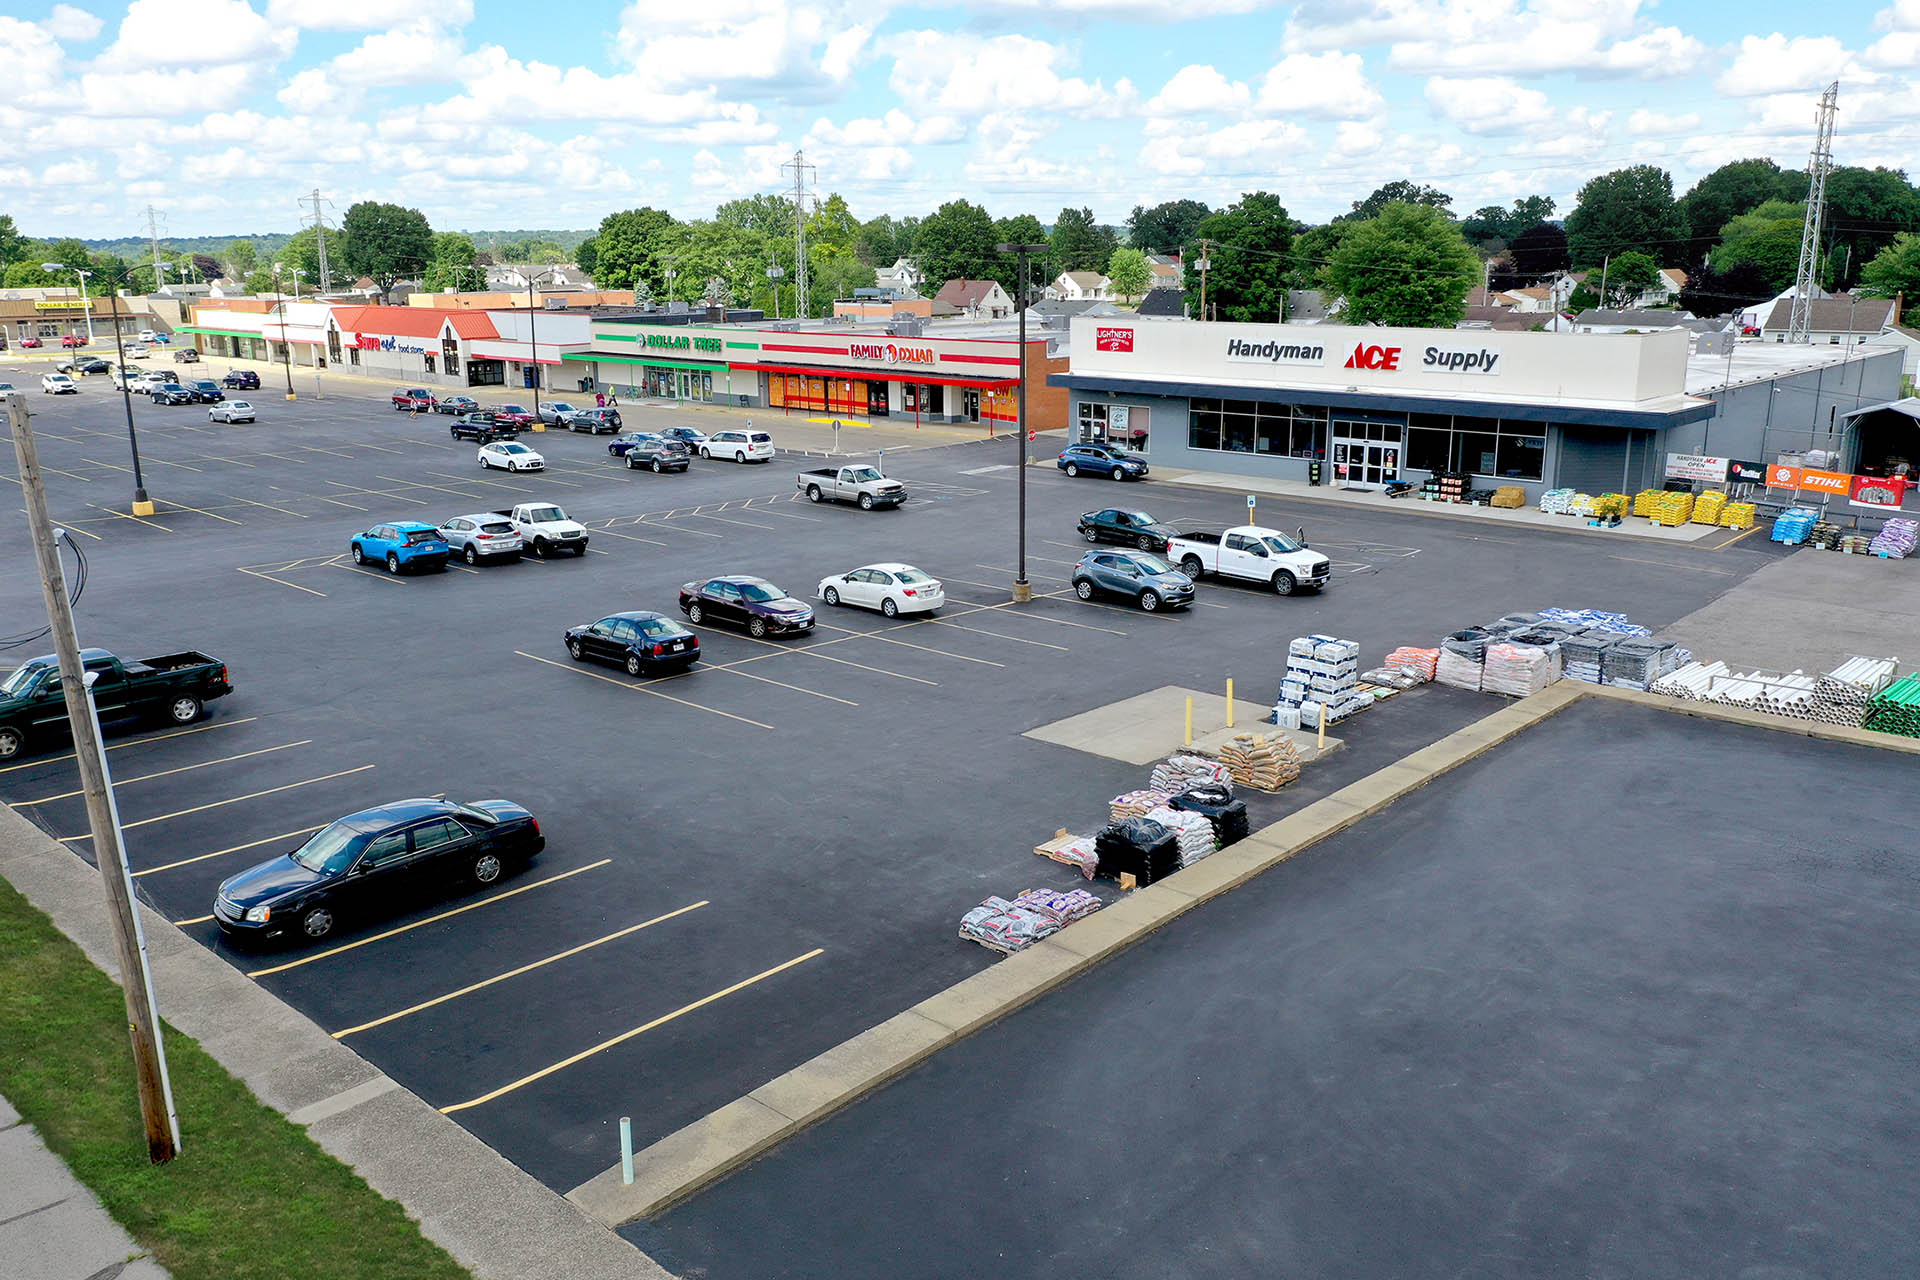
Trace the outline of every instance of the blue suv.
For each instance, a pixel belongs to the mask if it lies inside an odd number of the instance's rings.
[[[1144,478],[1148,473],[1146,460],[1110,445],[1099,443],[1082,443],[1069,446],[1058,455],[1057,466],[1069,476],[1076,476],[1084,472],[1093,475],[1104,475],[1115,480]]]
[[[396,575],[409,568],[431,568],[444,570],[450,556],[450,546],[434,526],[418,522],[395,522],[376,526],[350,540],[350,554],[355,565],[364,565],[370,561],[384,564],[388,571]]]

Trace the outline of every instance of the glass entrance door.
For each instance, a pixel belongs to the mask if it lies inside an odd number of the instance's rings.
[[[1403,426],[1398,423],[1369,422],[1334,418],[1330,425],[1330,448],[1334,479],[1344,487],[1377,488],[1397,479],[1402,455]]]

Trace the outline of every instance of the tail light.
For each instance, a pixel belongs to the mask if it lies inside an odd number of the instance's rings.
[[[530,818],[530,826],[533,834],[540,835],[540,827],[537,818]]]
[[[659,643],[655,643],[650,646],[649,652],[655,656],[659,656],[663,654],[665,650],[663,645]]]
[[[219,668],[218,679],[219,683],[229,683],[229,675],[227,667],[224,664]]]
[[[909,588],[904,590],[904,594],[908,597],[915,597],[917,592],[913,589]]]

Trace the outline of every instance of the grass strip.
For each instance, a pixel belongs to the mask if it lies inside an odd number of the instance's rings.
[[[149,1164],[139,1113],[122,995],[116,985],[11,886],[0,880],[0,1090],[115,1219],[178,1280],[282,1280],[289,1276],[327,1277],[331,1280],[456,1280],[471,1275],[422,1234],[412,1219],[278,1113],[264,1105],[193,1040],[168,1026],[163,1031],[182,1134],[182,1155],[163,1167]]]

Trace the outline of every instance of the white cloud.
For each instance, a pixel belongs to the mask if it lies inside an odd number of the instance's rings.
[[[885,4],[856,5],[847,0],[712,0],[633,0],[622,12],[615,45],[622,58],[664,88],[705,87],[718,89],[777,88],[788,99],[819,99],[846,85],[870,49],[873,22],[885,14]]]
[[[368,36],[358,46],[319,67],[310,67],[295,74],[276,96],[282,104],[297,111],[337,110],[353,101],[358,90],[428,83],[452,78],[462,47],[459,36],[425,20]]]
[[[104,28],[103,20],[90,12],[65,3],[55,4],[50,16],[42,25],[49,34],[63,41],[87,42],[95,39]]]
[[[1251,103],[1251,92],[1246,84],[1228,79],[1211,65],[1189,65],[1176,72],[1157,95],[1146,103],[1144,110],[1150,116],[1203,114],[1239,114]]]
[[[1873,22],[1874,29],[1890,33],[1870,45],[1862,55],[1864,61],[1875,67],[1892,70],[1902,70],[1920,67],[1920,0],[1898,0],[1895,4],[1877,13]]]
[[[1200,18],[1237,15],[1279,7],[1279,0],[987,0],[969,7],[976,10],[1014,14],[1043,19],[1066,14],[1076,19],[1094,17],[1134,22],[1172,23]]]
[[[1346,121],[1336,126],[1333,150],[1341,157],[1356,158],[1377,151],[1384,142],[1384,135],[1378,126],[1370,122],[1358,121]]]
[[[1702,120],[1698,113],[1688,113],[1681,115],[1669,115],[1644,109],[1637,109],[1628,117],[1627,129],[1630,134],[1640,136],[1681,134],[1698,128]]]
[[[1140,152],[1142,163],[1163,174],[1197,176],[1222,167],[1277,167],[1288,158],[1296,158],[1307,148],[1307,133],[1301,126],[1284,120],[1260,119],[1235,122],[1216,129],[1188,128],[1153,132]]]
[[[1468,75],[1473,73],[1536,76],[1565,72],[1649,78],[1678,76],[1694,68],[1705,54],[1705,46],[1675,26],[1649,26],[1640,13],[1650,0],[1474,0],[1470,4],[1439,0],[1309,0],[1295,9],[1287,24],[1283,45],[1291,51],[1337,50],[1383,44],[1390,45],[1388,64],[1396,70],[1417,73]]]
[[[397,15],[409,22],[428,22],[444,28],[464,26],[473,19],[472,0],[408,0],[403,16],[381,6],[334,3],[318,3],[314,0],[268,0],[266,19],[277,27],[294,30],[350,32],[381,29],[390,25]]]
[[[1873,24],[1875,30],[1890,31],[1920,31],[1920,0],[1895,0],[1894,4],[1876,14]]]
[[[1555,117],[1546,93],[1521,86],[1509,77],[1448,78],[1435,77],[1428,80],[1424,91],[1427,101],[1447,119],[1469,133],[1499,133],[1523,131],[1551,122]]]
[[[250,99],[263,70],[245,63],[210,67],[88,72],[80,77],[81,104],[84,114],[105,118],[175,117],[194,115],[207,110],[221,110]]]
[[[895,59],[888,84],[902,99],[962,117],[1014,110],[1040,110],[1087,116],[1112,116],[1134,102],[1136,95],[1130,81],[1121,78],[1110,91],[1099,80],[1089,81],[1060,74],[1071,62],[1066,52],[1053,44],[1020,35],[986,37],[918,29],[881,41],[881,50]]]
[[[1831,36],[1789,37],[1777,32],[1764,37],[1748,35],[1741,40],[1738,53],[1716,83],[1720,92],[1731,95],[1753,96],[1820,87],[1844,75],[1851,65],[1851,57],[1840,40]]]
[[[1374,115],[1384,106],[1381,96],[1367,78],[1363,60],[1359,54],[1331,52],[1320,54],[1289,54],[1269,69],[1263,78],[1258,105],[1262,111],[1292,114],[1306,114],[1335,119],[1359,119]]]
[[[243,0],[132,0],[112,45],[101,54],[95,65],[98,70],[169,68],[203,69],[277,62],[291,53],[297,42],[296,30],[269,22]]]
[[[918,123],[899,108],[892,108],[879,118],[857,118],[838,126],[826,118],[818,119],[807,133],[803,146],[818,144],[842,147],[868,147],[926,145],[958,141],[965,137],[964,127],[950,117],[934,117]]]

